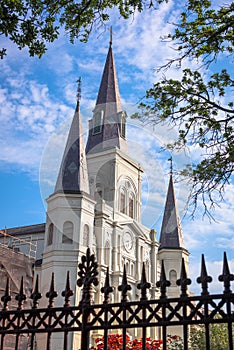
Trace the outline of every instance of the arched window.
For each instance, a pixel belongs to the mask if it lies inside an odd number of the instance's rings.
[[[120,205],[119,203],[120,207],[120,212],[122,213],[126,213],[126,195],[123,189],[121,189],[120,194]]]
[[[128,207],[129,211],[129,216],[132,218],[134,218],[134,197],[132,193],[129,195],[129,201],[128,205],[129,209]]]
[[[86,247],[88,247],[89,243],[89,227],[86,223],[84,226],[83,233],[83,245]]]
[[[48,247],[50,245],[52,245],[53,241],[54,225],[52,223],[49,225],[48,232],[47,243]]]
[[[66,221],[63,226],[63,232],[62,239],[62,243],[68,244],[72,244],[73,242],[73,223],[69,221]]]
[[[169,281],[171,282],[171,286],[176,286],[177,276],[177,274],[175,270],[171,270],[169,273]]]
[[[118,203],[120,212],[125,214],[134,219],[137,215],[137,200],[136,202],[137,194],[137,190],[133,180],[130,177],[122,176],[122,174],[118,180],[119,194],[119,198]]]

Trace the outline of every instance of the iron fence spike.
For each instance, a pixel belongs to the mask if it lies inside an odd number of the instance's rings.
[[[166,277],[165,269],[164,264],[164,260],[162,260],[161,267],[160,280],[156,282],[156,285],[159,289],[160,287],[160,298],[162,299],[167,298],[166,292],[166,288],[170,286],[171,285],[170,281],[167,280]]]
[[[26,299],[26,295],[24,294],[23,287],[23,275],[21,278],[20,289],[18,294],[17,294],[15,298],[18,302],[18,308],[16,309],[21,310],[23,307],[23,303]]]
[[[188,288],[189,287],[187,286],[191,284],[191,279],[189,278],[187,278],[187,274],[185,266],[184,258],[182,258],[181,269],[180,280],[179,278],[176,282],[177,285],[181,287],[181,297],[186,297],[188,296],[187,292]]]
[[[145,267],[144,261],[142,267],[141,281],[138,285],[137,283],[137,288],[141,290],[141,299],[139,300],[147,300],[147,289],[149,289],[151,285],[151,284],[147,282]]]
[[[204,254],[202,254],[201,267],[201,273],[199,277],[197,279],[197,283],[201,284],[202,290],[201,295],[207,295],[209,294],[208,287],[208,283],[211,283],[212,281],[212,277],[210,276],[208,276],[205,261]]]
[[[41,299],[42,296],[40,292],[39,291],[39,277],[37,274],[35,285],[34,290],[31,295],[30,297],[33,301],[33,305],[32,308],[35,309],[38,307],[38,300]]]
[[[121,300],[122,302],[126,302],[127,300],[127,292],[131,290],[131,286],[128,283],[127,278],[126,267],[124,263],[124,268],[123,272],[122,283],[119,287],[118,285],[118,290],[121,291],[122,298]]]
[[[234,275],[230,273],[227,257],[226,252],[224,252],[223,263],[223,269],[222,276],[221,274],[218,278],[218,280],[224,283],[224,292],[225,294],[230,293],[232,292],[230,286],[231,288],[231,281],[234,281]]]
[[[109,276],[109,267],[107,267],[107,271],[106,274],[104,287],[101,288],[101,291],[104,295],[104,299],[103,303],[106,304],[108,303],[109,299],[109,295],[112,291],[113,293],[113,289],[110,285]]]
[[[8,304],[10,300],[11,302],[10,290],[10,286],[9,277],[7,277],[5,290],[5,294],[1,297],[1,301],[3,302],[3,311],[9,310],[8,309]]]
[[[74,295],[74,291],[70,288],[70,273],[71,272],[67,271],[66,284],[65,289],[61,294],[65,299],[64,307],[69,307],[70,305],[70,297]]]
[[[58,295],[57,291],[55,291],[54,280],[54,272],[52,272],[51,280],[50,289],[46,294],[46,298],[50,299],[49,300],[48,308],[52,308],[54,305],[54,300]]]

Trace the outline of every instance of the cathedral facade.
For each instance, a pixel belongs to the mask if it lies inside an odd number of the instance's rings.
[[[129,298],[135,300],[139,298],[139,293],[136,287],[140,280],[142,268],[144,263],[148,280],[152,285],[150,298],[156,298],[160,295],[155,283],[160,278],[161,263],[163,259],[167,278],[172,283],[168,290],[168,296],[178,296],[180,292],[175,282],[179,277],[181,266],[182,256],[188,271],[188,258],[189,254],[185,247],[177,208],[172,175],[170,177],[159,241],[156,240],[156,232],[142,224],[141,219],[142,195],[142,176],[143,170],[139,164],[128,156],[127,133],[127,114],[122,109],[112,48],[112,42],[110,44],[92,117],[89,122],[89,133],[86,148],[84,143],[80,110],[80,92],[78,87],[77,103],[67,140],[54,192],[47,199],[47,213],[45,226],[41,227],[44,244],[42,257],[35,265],[35,275],[39,275],[41,287],[41,292],[45,295],[49,288],[48,284],[53,273],[57,292],[64,290],[67,271],[70,272],[71,287],[75,292],[72,303],[76,304],[80,301],[81,290],[76,284],[78,268],[78,263],[89,247],[98,260],[100,285],[94,292],[94,299],[96,303],[103,301],[99,288],[103,286],[107,268],[110,274],[110,284],[115,288],[111,301],[120,301],[120,294],[117,287],[122,283],[123,269],[125,264],[128,281],[132,288]],[[27,237],[24,229],[17,228],[8,230],[9,234]],[[78,348],[78,341],[75,334],[69,343],[72,350]],[[55,339],[57,350],[62,346],[59,338],[56,334]],[[63,298],[59,296],[56,300],[56,305],[63,305]],[[42,301],[46,307],[46,298]]]

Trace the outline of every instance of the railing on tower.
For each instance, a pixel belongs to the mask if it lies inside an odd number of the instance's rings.
[[[230,272],[226,255],[224,252],[223,271],[218,280],[223,283],[224,289],[222,294],[209,294],[208,285],[213,279],[207,274],[204,256],[202,256],[201,273],[197,280],[201,287],[201,295],[189,296],[188,287],[191,281],[187,276],[183,259],[182,261],[181,274],[176,284],[180,287],[180,296],[175,298],[167,298],[167,289],[171,283],[166,279],[163,261],[161,268],[161,276],[157,284],[161,296],[156,300],[149,300],[147,292],[151,285],[147,282],[144,265],[142,271],[141,281],[137,286],[140,292],[140,298],[136,301],[128,301],[128,295],[131,291],[131,287],[128,283],[125,267],[123,272],[122,283],[118,288],[121,295],[121,302],[109,303],[109,297],[113,290],[109,282],[109,273],[107,269],[105,283],[101,290],[103,294],[103,304],[93,304],[92,297],[93,288],[98,286],[98,265],[94,256],[89,249],[78,266],[78,276],[77,285],[82,288],[82,297],[78,306],[71,306],[70,299],[74,292],[70,287],[69,272],[65,284],[65,290],[61,292],[64,299],[64,305],[60,307],[55,307],[54,302],[58,294],[55,289],[54,280],[54,275],[52,275],[49,291],[45,294],[49,305],[45,308],[39,308],[39,301],[42,296],[39,290],[39,282],[36,278],[34,290],[31,295],[32,308],[27,310],[23,308],[26,297],[24,293],[23,278],[21,282],[20,290],[16,297],[17,305],[17,310],[9,310],[8,306],[11,299],[8,279],[4,294],[1,299],[2,303],[2,309],[0,313],[0,350],[9,349],[6,345],[6,336],[14,335],[14,350],[23,350],[20,344],[21,335],[25,335],[28,340],[27,349],[35,350],[37,349],[44,350],[40,344],[36,347],[36,336],[40,333],[46,335],[45,350],[53,350],[53,334],[58,333],[63,333],[63,350],[71,350],[68,339],[71,332],[80,332],[80,349],[87,350],[91,347],[91,336],[96,333],[103,333],[103,349],[108,350],[108,335],[116,331],[121,332],[123,341],[122,350],[127,350],[126,338],[129,330],[137,329],[141,330],[142,343],[142,350],[148,349],[146,345],[148,332],[153,329],[161,330],[162,340],[162,349],[166,350],[168,346],[166,340],[169,326],[180,326],[182,330],[183,350],[189,350],[189,327],[193,325],[204,325],[205,333],[206,349],[210,350],[210,328],[212,324],[226,323],[227,327],[229,350],[233,350],[234,297],[230,287],[234,277]]]

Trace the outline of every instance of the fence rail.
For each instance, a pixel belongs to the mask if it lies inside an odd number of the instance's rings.
[[[167,298],[167,292],[170,282],[166,278],[163,261],[162,264],[161,277],[157,284],[160,289],[160,297],[156,300],[149,300],[146,294],[151,285],[147,282],[144,266],[143,267],[141,281],[137,286],[141,294],[139,301],[127,301],[127,294],[131,288],[127,280],[126,271],[124,267],[122,284],[118,288],[121,294],[121,301],[117,303],[109,303],[109,296],[113,290],[109,283],[109,274],[107,270],[105,285],[101,289],[103,296],[103,304],[91,304],[93,286],[98,286],[98,266],[94,256],[88,249],[79,266],[77,285],[82,288],[82,298],[78,306],[70,306],[70,298],[74,293],[70,287],[69,272],[67,275],[66,286],[62,294],[65,304],[61,307],[54,307],[54,301],[58,294],[55,290],[54,283],[54,276],[52,275],[50,289],[46,294],[48,301],[48,308],[38,308],[41,295],[38,288],[39,283],[37,278],[34,290],[31,296],[33,307],[29,310],[23,310],[23,304],[26,298],[23,289],[23,278],[21,282],[20,291],[16,297],[18,304],[17,310],[8,310],[8,305],[11,299],[9,289],[9,280],[6,284],[5,294],[1,299],[4,307],[0,313],[0,333],[1,337],[0,350],[5,350],[5,338],[11,334],[15,335],[14,350],[21,350],[19,339],[22,334],[29,335],[30,340],[27,349],[35,350],[35,335],[41,333],[47,333],[46,350],[52,350],[51,339],[53,333],[63,333],[63,350],[69,350],[68,334],[72,332],[80,332],[81,343],[79,349],[88,350],[90,346],[90,336],[92,331],[103,331],[104,337],[104,350],[108,350],[108,333],[112,330],[121,330],[123,335],[122,349],[126,350],[126,336],[128,329],[137,328],[142,331],[142,350],[146,349],[147,330],[154,327],[162,329],[163,350],[167,349],[166,339],[168,327],[173,326],[181,326],[183,330],[183,342],[184,350],[189,350],[189,326],[194,325],[205,325],[206,349],[210,350],[210,325],[222,323],[227,324],[229,350],[233,350],[234,297],[230,287],[234,277],[230,272],[226,255],[224,252],[223,272],[218,281],[223,282],[224,289],[222,294],[209,294],[208,285],[213,279],[207,274],[204,257],[202,255],[201,274],[196,281],[201,284],[201,295],[191,297],[188,292],[188,287],[191,281],[186,274],[184,262],[182,259],[181,275],[177,283],[181,291],[180,297],[174,298]]]

